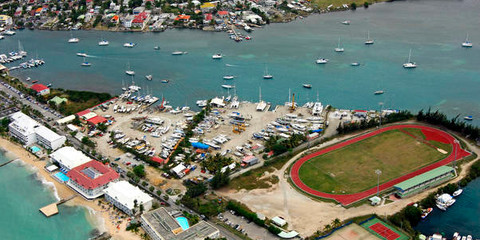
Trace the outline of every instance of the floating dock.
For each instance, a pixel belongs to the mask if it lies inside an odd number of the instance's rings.
[[[78,195],[73,195],[65,199],[62,199],[56,203],[53,203],[39,209],[39,211],[43,213],[46,217],[49,217],[58,214],[59,210],[58,209],[58,205],[62,204],[76,197]]]

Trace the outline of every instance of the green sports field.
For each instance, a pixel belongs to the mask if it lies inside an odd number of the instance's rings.
[[[434,141],[429,141],[430,146],[423,142],[424,136],[420,130],[416,129],[401,129],[388,131],[313,158],[303,164],[299,170],[299,176],[302,182],[312,189],[327,193],[344,194],[361,192],[377,185],[377,176],[374,171],[379,168],[382,172],[380,179],[380,184],[399,177],[422,167],[428,165],[445,158],[449,154],[444,154],[436,150],[433,146],[438,147],[448,152],[452,151],[450,145]]]

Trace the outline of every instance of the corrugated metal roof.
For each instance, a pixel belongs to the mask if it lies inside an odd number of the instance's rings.
[[[421,183],[429,180],[455,170],[451,167],[447,166],[442,166],[437,168],[407,180],[395,185],[394,187],[400,189],[405,190],[420,184]]]

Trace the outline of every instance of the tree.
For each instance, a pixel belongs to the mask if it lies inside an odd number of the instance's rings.
[[[355,2],[351,3],[350,7],[351,7],[352,10],[356,10],[357,6]]]
[[[207,188],[204,183],[201,183],[197,184],[193,184],[189,185],[187,190],[186,195],[190,197],[190,198],[194,198],[201,195],[206,192]]]
[[[141,178],[144,178],[146,175],[146,173],[144,169],[144,165],[138,165],[133,168],[133,171],[135,175]]]
[[[368,8],[369,7],[369,3],[368,2],[364,2],[364,8]]]
[[[100,131],[105,133],[107,130],[108,127],[105,123],[101,122],[103,123],[99,123],[96,128]]]

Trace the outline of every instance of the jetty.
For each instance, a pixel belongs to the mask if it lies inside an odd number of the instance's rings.
[[[50,204],[39,209],[39,211],[43,213],[46,217],[49,217],[58,214],[59,210],[58,209],[58,205],[60,205],[76,197],[78,195],[73,195],[69,197],[61,200],[55,203]]]
[[[14,161],[15,160],[17,159],[13,159],[11,160],[10,160],[4,163],[0,164],[0,168],[7,165],[8,164]]]

